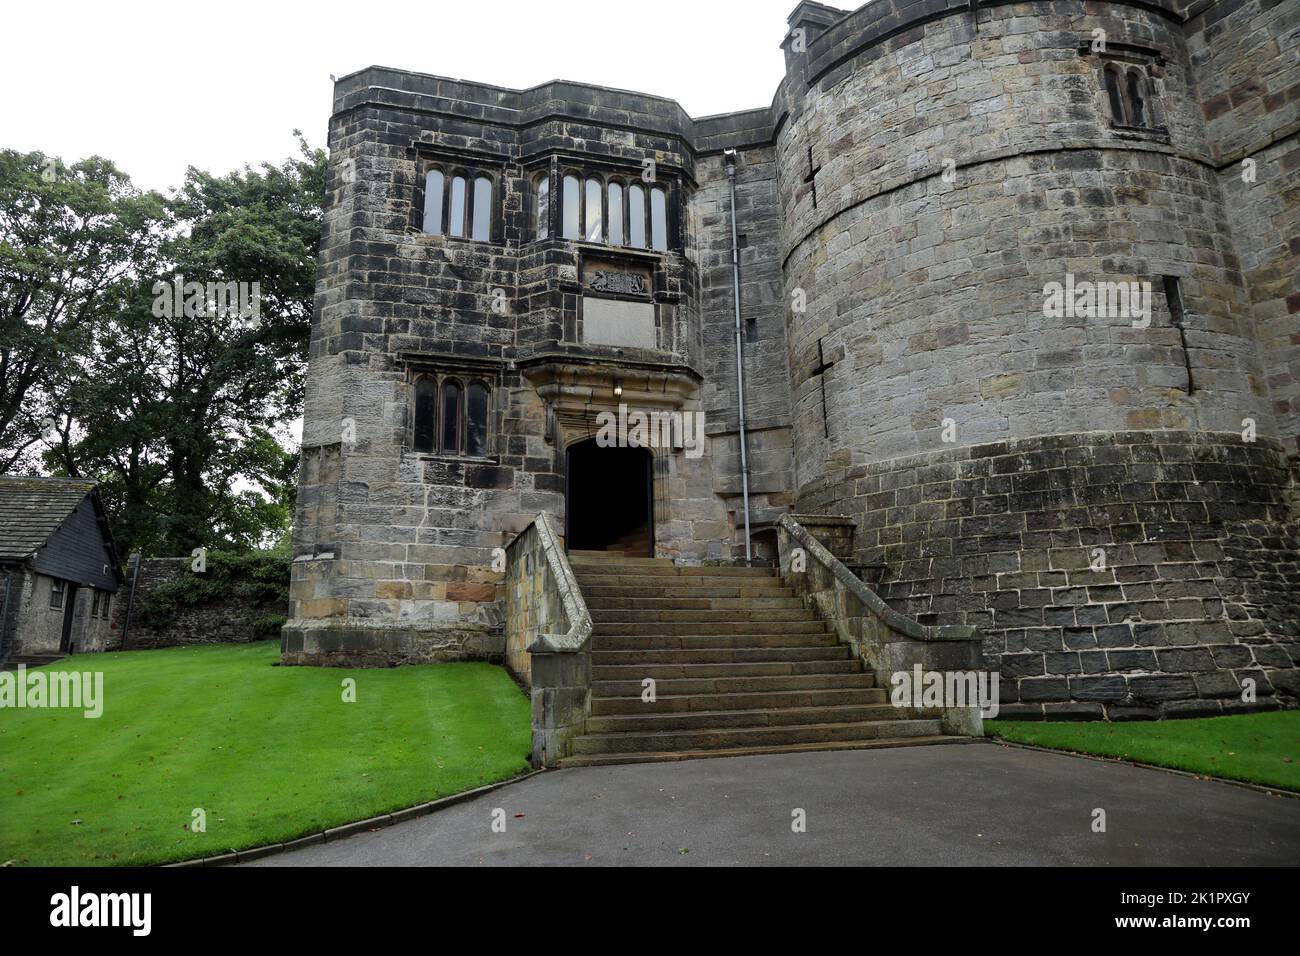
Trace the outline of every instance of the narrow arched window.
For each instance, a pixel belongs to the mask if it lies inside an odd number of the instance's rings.
[[[612,245],[622,245],[624,240],[623,231],[623,189],[620,183],[612,182],[608,185],[607,196],[608,243]]]
[[[603,235],[602,200],[602,186],[599,180],[593,179],[587,179],[585,187],[585,228],[584,233],[587,241],[596,242],[602,241]]]
[[[466,400],[465,455],[483,457],[487,455],[488,401],[488,390],[484,384],[478,381],[471,383],[467,391]]]
[[[651,189],[651,219],[652,249],[659,251],[666,251],[668,247],[667,238],[666,193],[662,188],[656,187]]]
[[[633,184],[628,189],[629,227],[629,246],[643,249],[646,245],[646,236],[645,219],[646,215],[644,190],[641,186]]]
[[[538,180],[536,186],[535,219],[536,217],[535,232],[536,238],[541,239],[547,238],[549,234],[549,175]]]
[[[461,237],[465,235],[466,197],[466,179],[461,176],[456,176],[451,179],[449,214],[447,231],[448,235],[455,237]]]
[[[487,241],[490,237],[490,233],[492,210],[492,182],[488,177],[481,176],[476,178],[474,183],[471,238],[480,241]]]
[[[441,236],[443,228],[443,208],[444,174],[439,169],[430,169],[426,175],[423,224],[423,233]]]
[[[1108,65],[1103,72],[1106,89],[1113,120],[1117,124],[1126,126],[1126,120],[1121,89],[1121,83],[1118,71],[1114,66]]]
[[[415,384],[414,421],[412,448],[418,452],[434,452],[436,424],[436,387],[434,381],[427,377],[420,377]]]
[[[579,221],[580,191],[580,182],[576,176],[566,175],[563,181],[563,207],[562,238],[567,239],[579,239],[581,234]]]
[[[1147,126],[1146,115],[1146,104],[1144,92],[1144,80],[1139,69],[1130,69],[1128,75],[1128,97],[1130,125],[1141,127]]]
[[[454,380],[448,380],[442,385],[441,404],[441,431],[440,452],[448,454],[458,454],[461,446],[461,416],[462,390],[460,384]]]

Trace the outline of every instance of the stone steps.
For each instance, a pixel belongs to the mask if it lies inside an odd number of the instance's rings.
[[[887,693],[821,619],[786,587],[771,568],[677,568],[662,559],[610,559],[571,555],[575,573],[593,619],[591,713],[564,766],[746,754],[947,742],[938,712],[892,707]],[[654,701],[642,700],[646,679],[654,679]]]
[[[5,659],[0,669],[14,671],[21,665],[29,669],[48,665],[64,659],[68,655],[61,653],[41,654],[13,655]]]
[[[630,558],[603,558],[598,560],[570,562],[575,575],[581,581],[604,578],[627,578],[635,583],[645,576],[679,578],[683,580],[693,580],[701,578],[719,578],[723,579],[746,578],[764,579],[772,577],[772,569],[723,566],[676,567],[669,559]]]
[[[574,754],[601,754],[663,752],[695,750],[750,748],[798,744],[876,740],[882,737],[895,738],[942,735],[940,721],[936,719],[897,719],[759,727],[717,727],[689,730],[650,731],[606,734],[585,734],[573,739]]]
[[[818,619],[773,622],[764,620],[740,622],[704,621],[593,621],[593,633],[600,635],[636,636],[641,635],[683,636],[768,635],[822,635],[828,632],[827,625]]]
[[[642,763],[696,759],[851,750],[877,749],[907,746],[962,744],[971,742],[972,738],[949,736],[927,736],[923,737],[885,738],[873,740],[841,742],[819,742],[774,746],[750,746],[734,748],[698,749],[682,751],[598,754],[578,754],[561,761],[561,767],[589,767],[633,763]]]
[[[743,633],[685,634],[626,634],[602,633],[598,628],[591,639],[593,651],[741,649],[770,649],[786,647],[832,647],[825,632],[759,634]]]
[[[656,647],[621,650],[593,650],[592,664],[596,666],[639,664],[643,665],[745,663],[776,661],[818,661],[850,660],[852,650],[844,645],[827,645],[817,644],[812,646],[736,647],[714,647],[683,649],[665,649]]]
[[[792,589],[782,587],[779,583],[762,580],[747,581],[742,585],[737,586],[728,579],[728,583],[720,585],[701,583],[683,583],[679,586],[664,587],[652,586],[611,586],[599,585],[582,587],[582,592],[590,607],[593,601],[614,598],[641,600],[684,600],[757,598],[761,599],[790,598],[795,596]]]
[[[773,596],[733,597],[706,595],[687,597],[625,597],[584,596],[588,609],[593,612],[600,611],[743,611],[774,610],[805,610],[801,600],[793,596]]]
[[[592,676],[597,681],[640,680],[651,678],[661,682],[673,679],[698,679],[714,677],[788,676],[812,674],[861,674],[861,663],[852,659],[831,660],[815,660],[805,661],[762,661],[748,662],[631,664],[607,665],[593,661]]]
[[[783,608],[703,609],[595,609],[588,605],[593,622],[598,624],[639,623],[650,623],[654,622],[704,624],[728,624],[738,627],[753,622],[819,622],[814,612],[795,603],[796,607]]]
[[[768,727],[883,720],[937,718],[939,714],[911,708],[900,709],[886,703],[767,709],[769,708],[729,711],[693,711],[673,713],[613,715],[589,718],[587,728],[588,734],[607,733],[677,731],[713,728]]]
[[[707,711],[763,710],[801,707],[860,706],[887,703],[888,696],[885,690],[873,686],[864,688],[808,689],[794,690],[665,696],[660,694],[652,704],[642,701],[638,695],[608,698],[592,698],[592,714],[596,716],[632,715],[651,713],[681,713]]]
[[[780,675],[776,676],[734,676],[734,672],[728,677],[673,678],[657,681],[656,694],[677,695],[720,694],[788,690],[810,690],[844,688],[856,688],[865,689],[874,685],[874,677],[861,673]],[[608,697],[633,696],[639,698],[643,690],[642,680],[647,674],[634,679],[592,681],[591,690],[593,696]]]

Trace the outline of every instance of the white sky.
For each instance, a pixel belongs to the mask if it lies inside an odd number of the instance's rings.
[[[0,64],[0,147],[42,151],[71,161],[96,153],[112,159],[141,186],[163,190],[179,184],[189,163],[219,174],[262,160],[277,162],[296,150],[291,130],[300,128],[313,146],[325,146],[332,87],[329,74],[340,76],[374,64],[521,88],[559,77],[676,98],[692,117],[767,106],[784,72],[780,42],[797,0],[430,0],[416,3],[398,0],[215,2],[37,2],[4,4],[5,52]]]

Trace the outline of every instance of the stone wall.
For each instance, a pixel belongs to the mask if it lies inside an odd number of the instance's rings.
[[[1250,293],[1251,307],[1277,425],[1289,454],[1300,452],[1300,118],[1300,5],[1272,0],[1223,0],[1214,4],[1196,3],[1187,27],[1189,56],[1198,82],[1200,112],[1204,117],[1210,151],[1227,209],[1241,272]]]
[[[1003,716],[1149,716],[1249,709],[1241,700],[1243,677],[1255,679],[1259,707],[1293,701],[1300,693],[1300,556],[1294,536],[1277,534],[1286,517],[1287,464],[1275,442],[1244,443],[1229,436],[1167,432],[1129,432],[986,444],[851,469],[808,494],[809,504],[851,509],[860,526],[855,545],[862,564],[884,563],[884,580],[875,587],[892,607],[926,625],[976,625],[984,636],[985,666],[1002,671]],[[849,482],[857,494],[848,502],[837,491]]]
[[[1298,271],[1286,237],[1295,229],[1282,142],[1270,146],[1272,184],[1239,202],[1220,170],[1226,144],[1268,141],[1228,119],[1217,128],[1199,83],[1211,70],[1249,121],[1276,131],[1291,112],[1286,76],[1294,79],[1293,17],[1271,4],[1241,4],[1239,32],[1189,39],[1170,5],[1117,3],[909,4],[879,0],[813,33],[805,56],[794,55],[779,101],[790,113],[778,136],[786,298],[806,293],[808,308],[789,315],[798,510],[849,515],[858,520],[857,562],[883,566],[882,594],[898,609],[928,623],[980,626],[989,667],[1002,666],[1005,716],[1142,716],[1220,712],[1243,706],[1241,678],[1256,679],[1259,706],[1295,703],[1299,570],[1295,526],[1288,523],[1290,406],[1296,348],[1285,302]],[[1091,37],[1103,29],[1110,49],[1148,64],[1158,128],[1137,131],[1113,126]],[[1153,306],[1149,325],[1127,315],[1056,317],[1044,314],[1044,288],[1072,274],[1079,281],[1148,282]],[[1176,277],[1186,313],[1181,329],[1163,289],[1165,277]],[[1237,89],[1258,66],[1266,80]]]
[[[250,599],[241,592],[240,584],[250,583],[236,580],[222,582],[222,597],[195,603],[182,599],[168,599],[163,609],[152,606],[168,587],[196,574],[191,569],[193,558],[158,558],[142,559],[132,556],[123,585],[115,596],[111,612],[111,633],[104,650],[132,650],[207,644],[248,643],[276,637],[287,613],[287,602],[281,599]],[[131,596],[133,575],[135,579],[134,595]]]

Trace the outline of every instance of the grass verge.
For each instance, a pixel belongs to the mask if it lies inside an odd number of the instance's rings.
[[[993,720],[984,722],[987,733],[1009,741],[1060,750],[1111,757],[1300,792],[1300,711],[1280,711],[1234,716],[1142,722],[1040,722]]]
[[[509,778],[527,769],[530,735],[529,703],[502,667],[472,663],[361,670],[272,666],[278,659],[278,641],[248,645],[195,647],[78,656],[41,669],[103,672],[104,714],[93,720],[72,709],[0,709],[0,864],[62,865],[155,864],[280,842]],[[355,703],[342,701],[346,678],[355,680]],[[206,833],[191,828],[196,808],[206,815]]]

